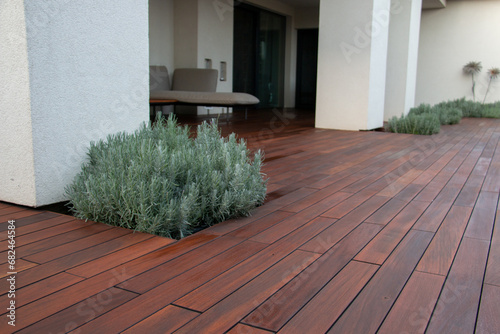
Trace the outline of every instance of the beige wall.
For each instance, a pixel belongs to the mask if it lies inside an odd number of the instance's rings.
[[[481,61],[483,65],[483,71],[477,76],[476,99],[482,101],[488,82],[486,70],[492,67],[500,67],[500,1],[481,1],[448,1],[446,9],[424,10],[422,14],[416,96],[416,104],[425,103],[434,104],[444,100],[465,97],[472,100],[471,83],[471,77],[462,73],[462,68],[468,61]],[[500,79],[496,79],[492,85],[487,101],[500,101]]]
[[[327,0],[321,0],[320,7],[319,47],[318,64],[318,82],[316,108],[316,127],[347,130],[374,129],[383,125],[386,76],[389,18],[391,1],[379,0],[357,0],[336,2]]]

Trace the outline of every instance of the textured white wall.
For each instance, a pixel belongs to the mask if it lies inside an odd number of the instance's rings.
[[[0,5],[0,110],[0,200],[28,205],[36,205],[35,177],[30,104],[28,62],[26,39],[26,31],[24,15],[24,5],[22,1],[7,1],[1,0]]]
[[[316,109],[316,127],[350,130],[371,129],[382,126],[383,122],[387,51],[388,27],[387,17],[390,9],[390,1],[382,0],[367,1],[363,0],[335,2],[326,0],[321,0],[320,7],[319,48],[318,63],[318,87]]]
[[[94,0],[79,1],[57,0],[46,1],[26,0],[25,11],[29,68],[29,93],[31,105],[31,115],[36,197],[36,202],[25,203],[22,198],[15,203],[37,206],[65,200],[64,190],[79,170],[90,142],[105,138],[110,133],[134,130],[143,122],[148,120],[149,112],[148,99],[149,95],[148,58],[148,0],[110,0],[105,2]],[[18,107],[14,104],[1,111],[9,114],[16,113]],[[20,189],[17,193],[22,194],[26,190]]]
[[[462,67],[470,61],[482,61],[483,71],[477,76],[476,93],[476,99],[482,101],[488,82],[486,70],[492,67],[500,67],[500,22],[499,18],[500,8],[500,1],[448,1],[446,9],[426,10],[422,12],[416,96],[416,104],[425,103],[434,104],[446,100],[464,97],[472,100],[471,83],[471,77],[462,73]],[[500,78],[493,82],[486,102],[500,101]]]
[[[421,16],[422,0],[392,0],[389,40],[387,76],[385,110],[384,120],[387,120],[394,116],[400,116],[409,112],[410,108],[414,107],[417,75],[418,51]]]

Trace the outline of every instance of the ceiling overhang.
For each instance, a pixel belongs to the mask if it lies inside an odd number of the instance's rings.
[[[432,9],[445,8],[446,6],[446,0],[423,0],[422,7],[424,9]]]

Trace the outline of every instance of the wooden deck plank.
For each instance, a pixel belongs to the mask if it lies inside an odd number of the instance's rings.
[[[67,223],[67,222],[78,221],[74,217],[61,215],[54,218],[38,221],[26,226],[20,227],[16,227],[16,235],[20,237],[20,236],[24,236],[31,233]],[[0,232],[0,240],[7,240],[7,231],[2,231],[4,232]]]
[[[299,334],[308,333],[325,333],[348,306],[364,286],[380,267],[374,265],[352,261],[345,268],[326,285],[321,290],[310,302],[281,329],[278,333],[295,333]],[[267,328],[267,324],[263,325]]]
[[[364,221],[373,224],[385,225],[389,223],[396,215],[408,205],[409,201],[405,201],[393,198],[389,201],[383,206]]]
[[[34,267],[37,267],[38,265],[39,264],[35,263],[21,259],[17,259],[15,265],[15,270],[10,270],[10,265],[7,263],[0,265],[0,278],[3,278],[9,276],[8,272],[22,272]],[[7,285],[6,283],[2,283],[2,290],[0,290],[1,291],[3,292],[4,285],[3,284]]]
[[[160,334],[167,333],[172,333],[199,315],[199,313],[178,307],[171,305],[169,305],[123,332],[124,333],[145,333],[152,334],[156,333]]]
[[[378,333],[381,334],[406,333],[424,333],[427,325],[444,283],[445,277],[421,272],[414,272],[389,313],[383,323]]]
[[[343,217],[362,204],[371,198],[374,194],[373,192],[365,191],[361,191],[338,204],[334,206],[329,210],[322,214],[322,216],[331,218],[335,218],[339,219]]]
[[[500,318],[498,315],[500,308],[500,286],[485,284],[483,288],[481,303],[477,322],[476,333],[500,333]]]
[[[228,334],[271,334],[272,332],[242,324],[237,324],[237,325],[227,332],[225,333]]]
[[[375,196],[338,221],[330,227],[319,234],[300,247],[303,250],[320,253],[324,253],[338,242],[353,230],[375,211],[387,202],[388,198],[384,197]]]
[[[27,270],[20,275],[16,283],[17,287],[22,287],[46,278],[86,262],[93,260],[102,256],[124,248],[152,237],[151,235],[143,234],[139,235],[127,234],[119,238],[113,239],[95,246],[76,252],[67,254],[63,253],[61,257],[57,258],[33,268]],[[0,282],[0,287],[3,288],[4,286],[2,282]]]
[[[244,323],[274,331],[278,330],[289,320],[326,284],[342,270],[353,258],[380,230],[379,226],[368,224],[362,224],[329,251],[316,260],[313,264],[297,276],[242,321]]]
[[[35,210],[24,209],[24,210],[0,217],[0,232],[7,230],[8,226],[7,222],[14,219],[16,228],[32,224],[34,222],[47,219],[52,218],[58,217],[60,215],[50,212],[42,212]]]
[[[154,237],[135,244],[131,245],[124,249],[119,250],[110,254],[104,255],[96,259],[66,270],[66,272],[82,277],[88,278],[108,270],[156,251],[162,249],[168,245],[172,244],[174,241],[171,239],[159,237]]]
[[[471,208],[456,206],[451,209],[422,258],[417,268],[418,271],[445,276],[447,275],[457,251],[471,214]]]
[[[240,239],[231,237],[223,237],[215,244],[211,244],[207,247],[201,247],[179,257],[138,275],[133,278],[118,285],[118,287],[123,287],[130,291],[136,292],[141,294],[197,266],[210,259],[214,262],[220,263],[222,265],[231,267],[243,261],[249,257],[262,250],[265,246],[264,244],[248,241],[242,242]]]
[[[18,253],[21,258],[27,256],[55,248],[71,242],[75,242],[82,239],[108,230],[113,227],[107,225],[94,223],[82,224],[82,228],[78,229],[58,235],[53,236],[39,241],[25,245],[21,244],[16,247]]]
[[[100,233],[81,239],[53,248],[30,255],[23,255],[24,259],[38,263],[46,263],[63,256],[65,254],[77,252],[106,242],[123,236],[127,234],[132,234],[132,231],[124,228],[119,228],[117,229],[109,229]]]
[[[216,278],[203,285],[175,302],[175,304],[190,309],[200,311],[205,311],[261,273],[269,268],[298,248],[312,236],[310,235],[316,235],[327,227],[316,223],[316,220],[311,222],[279,241],[270,246]]]
[[[490,249],[485,277],[485,283],[493,285],[500,286],[500,208],[496,216],[495,226],[491,242]]]
[[[16,307],[20,307],[58,291],[63,289],[76,283],[81,282],[85,278],[65,273],[59,273],[42,281],[17,290],[16,303]],[[6,294],[0,296],[0,305],[8,305],[9,301],[8,295]],[[1,314],[7,313],[3,308]]]
[[[428,206],[428,203],[422,202],[412,202],[404,209],[388,224],[384,228],[355,258],[355,260],[365,262],[381,265],[389,256],[412,227],[415,222]]]
[[[324,212],[337,203],[339,203],[346,196],[343,194],[334,194],[328,197],[312,206],[288,218],[251,238],[253,241],[265,243],[272,243],[280,239],[286,235],[303,226],[310,221],[320,216]],[[330,225],[336,221],[330,218]]]
[[[413,228],[417,230],[420,230],[432,232],[436,232],[448,213],[460,191],[460,187],[452,185],[447,185],[418,220],[415,224]]]
[[[273,294],[315,260],[319,255],[298,250],[291,254],[262,274],[257,277],[248,284],[242,287],[229,296],[218,303],[180,329],[177,333],[187,333],[191,334],[201,328],[206,332],[221,333],[231,328],[234,324],[239,322],[243,317]]]
[[[81,222],[76,220],[72,220],[66,221],[64,219],[56,218],[60,219],[61,223],[59,223],[55,226],[47,226],[44,228],[34,232],[26,234],[18,234],[19,229],[16,229],[16,242],[20,245],[25,245],[55,236],[61,234],[78,229],[83,227]],[[2,241],[0,244],[0,249],[6,249],[6,247],[1,247],[6,244],[7,241]]]
[[[136,297],[135,293],[114,288],[109,288],[74,305],[41,320],[28,327],[21,330],[15,333],[60,333],[64,333],[72,331],[84,324],[95,319],[101,315]],[[28,313],[22,308],[18,310],[20,320]]]
[[[330,330],[328,333],[375,333],[383,321],[414,269],[424,251],[431,240],[432,234],[428,232],[414,231],[410,231],[394,252],[351,304]]]
[[[466,238],[467,237],[490,241],[493,228],[497,209],[499,193],[481,192],[478,199],[471,216],[469,224],[465,233]]]
[[[230,236],[244,239],[248,239],[254,236],[292,216],[292,213],[284,211],[277,211],[273,213],[260,219],[255,221],[251,224],[246,225],[243,227],[227,234]]]
[[[427,333],[431,334],[438,333],[473,333],[475,327],[487,258],[488,253],[489,243],[483,240],[468,238],[464,238],[461,244],[445,284],[443,291],[450,292],[445,294],[441,294],[427,329]]]

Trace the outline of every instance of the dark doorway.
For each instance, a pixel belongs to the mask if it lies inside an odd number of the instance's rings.
[[[299,29],[297,37],[297,61],[296,94],[296,108],[305,109],[314,109],[316,101],[317,74],[318,52],[318,29]]]
[[[245,92],[257,96],[260,101],[258,108],[278,108],[284,106],[284,73],[286,17],[245,4],[238,4],[235,8],[234,13],[233,90],[237,92]]]

